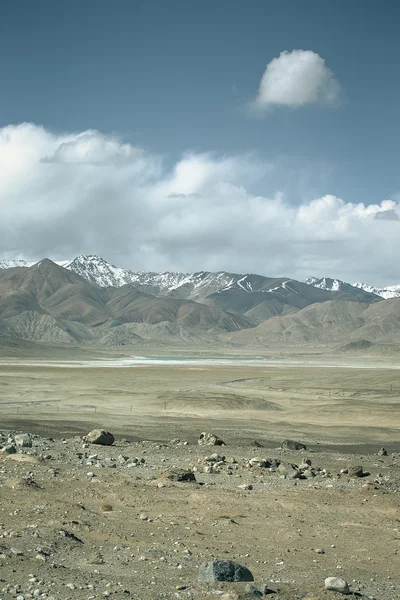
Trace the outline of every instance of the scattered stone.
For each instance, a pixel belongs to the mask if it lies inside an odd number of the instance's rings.
[[[287,439],[282,442],[282,448],[286,448],[292,450],[306,450],[306,446],[304,444],[293,440]]]
[[[363,467],[359,465],[355,466],[353,466],[348,468],[348,473],[349,477],[363,477],[365,474],[363,470]]]
[[[225,462],[225,456],[217,455],[219,454],[215,453],[210,456],[206,457],[205,460],[207,462],[214,462],[212,463],[221,462],[221,463]]]
[[[89,443],[94,444],[109,446],[113,444],[115,440],[113,434],[105,430],[95,429],[90,432],[86,437],[86,439]]]
[[[220,438],[214,434],[205,432],[202,432],[199,437],[198,441],[198,445],[224,446],[226,445],[224,441]]]
[[[253,486],[250,484],[242,484],[238,486],[239,489],[246,490],[253,490]]]
[[[278,468],[277,470],[284,478],[289,479],[293,479],[300,478],[304,477],[297,467],[297,466],[290,463],[281,463]]]
[[[278,593],[277,590],[272,589],[267,585],[269,584],[263,584],[260,589],[263,595],[275,594]]]
[[[19,434],[15,435],[14,439],[16,446],[21,447],[32,447],[32,440],[30,435],[26,433],[22,433],[24,434]]]
[[[182,469],[176,469],[170,468],[172,469],[167,469],[160,472],[157,476],[158,478],[167,479],[171,481],[183,482],[192,481],[196,481],[196,478],[193,472],[188,470]]]
[[[246,587],[246,592],[249,592],[254,597],[262,597],[263,593],[259,590],[253,585],[249,584],[247,584]]]
[[[271,467],[271,463],[269,460],[263,459],[259,457],[252,457],[248,462],[248,466],[250,467],[257,466],[263,468],[267,468]]]
[[[219,596],[220,600],[252,600],[256,597],[260,597],[249,592],[245,592],[229,591]]]
[[[329,577],[325,579],[325,590],[332,591],[347,595],[350,591],[348,584],[344,579],[336,577]]]
[[[202,563],[199,568],[199,581],[224,581],[229,582],[250,581],[254,581],[254,577],[247,567],[240,565],[240,564],[230,560],[215,560],[208,562]]]
[[[5,446],[1,449],[1,451],[2,453],[10,455],[11,454],[15,454],[18,452],[13,444],[9,444]]]

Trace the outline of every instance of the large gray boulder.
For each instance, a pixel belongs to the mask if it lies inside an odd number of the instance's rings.
[[[224,441],[220,438],[214,434],[206,432],[202,432],[199,437],[198,441],[198,445],[224,446],[226,445]]]
[[[31,437],[28,433],[24,433],[22,434],[18,434],[14,436],[14,439],[16,446],[21,447],[32,447],[32,441]]]
[[[87,441],[92,444],[95,444],[108,446],[114,444],[114,438],[113,434],[107,431],[99,429],[95,429],[90,432],[86,437]]]
[[[208,562],[202,563],[199,568],[199,581],[217,582],[215,581],[229,582],[254,581],[254,577],[248,568],[230,560],[216,560]]]
[[[325,590],[337,592],[345,595],[350,594],[350,590],[348,584],[344,579],[337,577],[329,577],[325,579]]]

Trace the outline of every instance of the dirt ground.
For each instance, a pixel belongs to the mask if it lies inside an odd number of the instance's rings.
[[[218,598],[223,591],[235,589],[244,592],[246,584],[198,582],[198,568],[203,561],[229,558],[247,566],[253,572],[256,588],[268,583],[278,600],[341,598],[340,594],[324,591],[324,577],[339,576],[347,580],[354,595],[379,600],[400,599],[399,557],[400,553],[400,372],[396,362],[330,359],[296,357],[269,364],[236,360],[229,364],[210,363],[124,367],[29,365],[4,359],[0,367],[0,446],[4,446],[13,430],[33,433],[33,448],[23,448],[11,456],[0,451],[0,598],[100,599]],[[96,426],[113,432],[117,440],[112,447],[86,445],[81,436]],[[315,475],[294,479],[279,472],[277,463],[300,465],[307,457],[315,468]],[[167,480],[160,472],[176,467],[194,471],[197,482],[179,482]],[[227,443],[226,447],[197,446],[197,439],[201,431],[213,431]],[[279,448],[284,437],[303,441],[308,450],[295,451]],[[207,471],[211,462],[204,459],[215,453],[225,457],[214,473]],[[342,470],[360,464],[368,475],[353,478]],[[249,458],[270,459],[271,467],[249,466]],[[387,457],[376,454],[383,445],[387,450]],[[178,438],[188,444],[169,443]]]

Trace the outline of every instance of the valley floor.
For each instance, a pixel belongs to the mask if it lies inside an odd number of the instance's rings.
[[[366,599],[393,600],[400,598],[399,562],[400,558],[400,371],[395,359],[365,359],[276,353],[266,354],[267,360],[232,360],[224,363],[198,359],[176,364],[137,364],[133,367],[98,366],[94,364],[61,366],[73,356],[56,356],[58,367],[43,356],[41,364],[23,364],[38,360],[3,358],[0,367],[0,447],[13,429],[33,433],[33,448],[24,448],[14,455],[0,454],[0,598],[33,598],[37,588],[44,598],[59,600],[120,599],[218,598],[222,591],[245,588],[245,584],[200,583],[196,580],[200,563],[215,558],[232,559],[251,568],[259,588],[264,582],[277,591],[276,600],[325,599],[343,597],[323,590],[325,576],[343,576],[354,591]],[[314,477],[303,479],[283,478],[275,468],[249,467],[249,459],[259,457],[298,465],[307,457],[317,469]],[[96,426],[112,431],[118,438],[114,447],[86,446],[81,436]],[[159,476],[161,471],[175,468],[194,469],[197,482],[174,482]],[[213,431],[227,443],[226,447],[198,447],[197,439],[201,431]],[[284,437],[304,441],[307,451],[292,451],[279,448]],[[215,452],[226,457],[216,473],[207,472],[207,458]],[[341,470],[360,464],[368,475],[354,479]],[[387,449],[388,456],[376,455],[382,445]]]

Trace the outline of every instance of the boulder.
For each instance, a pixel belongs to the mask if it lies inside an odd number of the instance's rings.
[[[26,433],[22,433],[24,434],[19,434],[15,435],[14,439],[16,446],[21,447],[32,447],[32,440],[30,435]]]
[[[216,582],[216,581],[227,582],[254,581],[254,577],[248,568],[237,563],[231,560],[215,560],[208,562],[202,563],[199,568],[199,581],[203,581]]]
[[[292,450],[305,450],[306,448],[305,444],[293,440],[287,439],[282,442],[282,448],[286,448]]]
[[[114,438],[113,434],[105,430],[95,429],[90,432],[86,437],[86,439],[89,443],[108,446],[114,444]]]
[[[1,449],[1,452],[7,454],[13,454],[17,453],[17,451],[14,445],[12,444],[8,444]]]
[[[205,432],[202,432],[199,437],[198,441],[198,445],[223,446],[226,445],[223,440],[214,434]]]
[[[337,592],[345,595],[350,594],[350,590],[348,584],[344,579],[337,577],[329,577],[325,579],[325,590]]]
[[[348,473],[349,477],[363,477],[365,474],[363,470],[363,467],[359,465],[356,466],[348,467]]]
[[[377,452],[378,456],[386,456],[388,455],[387,450],[383,447]]]
[[[250,459],[249,458],[248,465],[249,467],[253,467],[255,466],[263,468],[267,468],[271,467],[271,463],[269,460],[258,457],[254,457]]]
[[[304,478],[303,474],[302,473],[297,467],[298,466],[288,463],[281,463],[277,469],[278,473],[280,473],[286,479]]]

